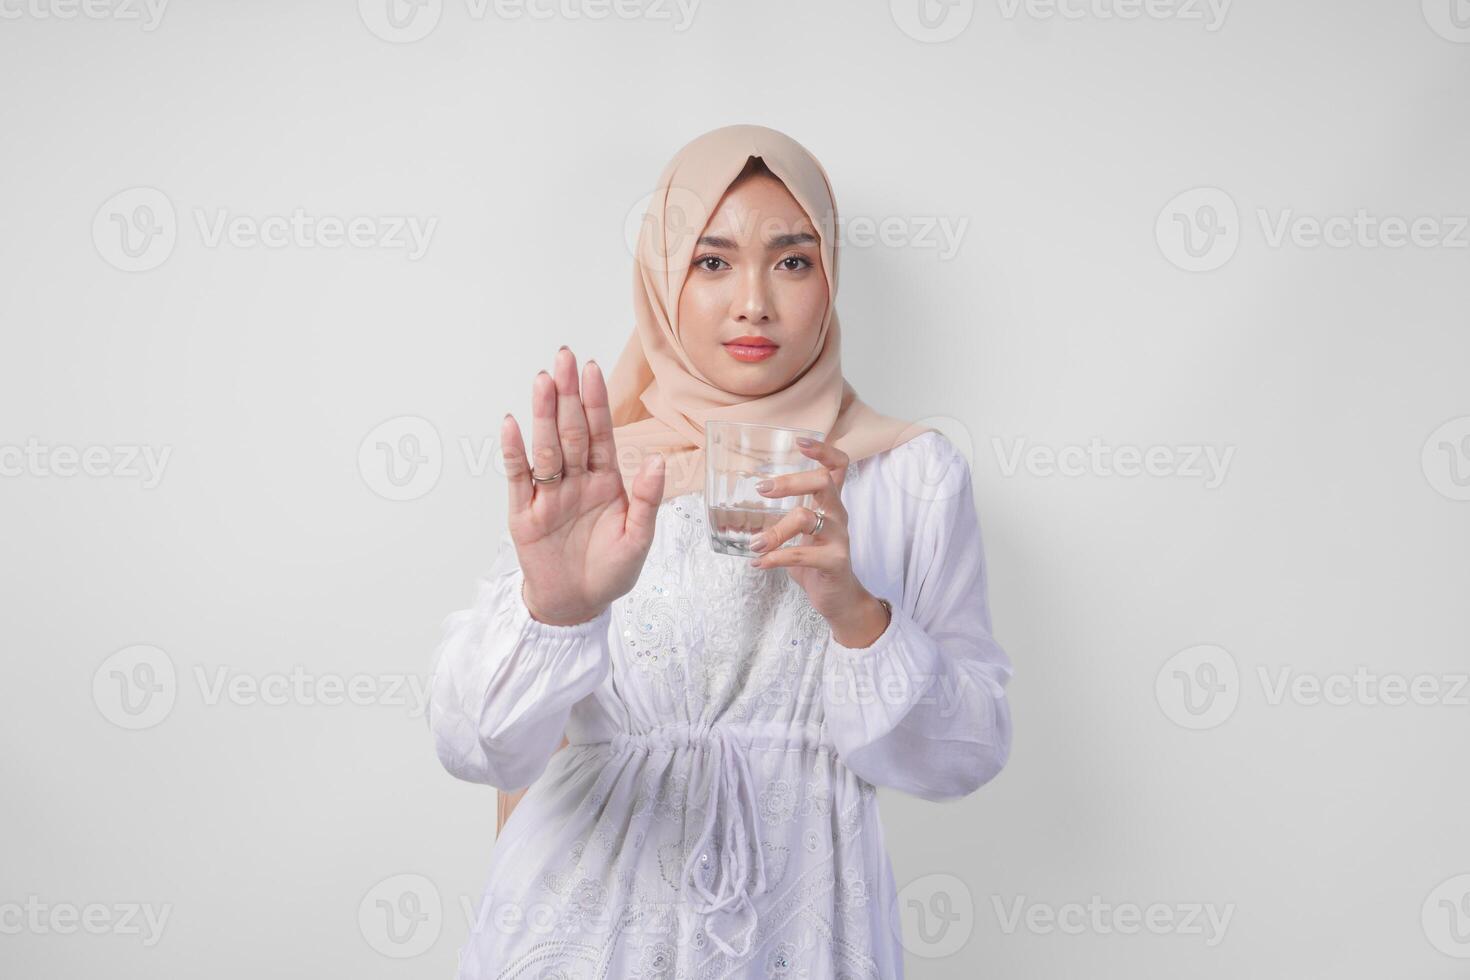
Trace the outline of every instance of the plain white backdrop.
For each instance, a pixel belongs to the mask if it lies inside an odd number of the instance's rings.
[[[495,791],[455,781],[439,768],[418,700],[443,615],[468,604],[505,520],[497,425],[506,410],[528,423],[530,380],[563,342],[610,370],[631,329],[629,225],[668,157],[698,132],[740,121],[786,130],[825,164],[845,223],[839,299],[849,380],[881,412],[936,422],[973,460],[997,637],[1014,659],[1015,749],[1007,771],[967,800],[939,805],[880,790],[914,977],[1462,977],[1470,967],[1470,789],[1462,775],[1470,718],[1465,595],[1470,594],[1470,342],[1467,338],[1470,11],[1462,1],[1075,0],[585,2],[0,0],[0,624],[5,668],[0,690],[0,971],[7,976],[448,978],[493,847]]]

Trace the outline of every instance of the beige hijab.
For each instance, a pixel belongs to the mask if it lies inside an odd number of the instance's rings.
[[[789,136],[767,127],[741,124],[711,130],[682,147],[666,167],[649,202],[638,237],[634,273],[635,328],[607,381],[615,436],[624,483],[630,483],[644,457],[655,452],[666,456],[664,499],[704,488],[704,424],[711,420],[735,420],[818,430],[854,461],[890,449],[932,428],[879,414],[861,400],[841,372],[839,323],[835,305],[838,279],[837,212],[828,175],[814,156]],[[807,365],[787,387],[754,398],[718,388],[694,366],[681,344],[677,319],[679,299],[700,234],[728,188],[752,157],[758,157],[787,187],[817,229],[830,300]]]

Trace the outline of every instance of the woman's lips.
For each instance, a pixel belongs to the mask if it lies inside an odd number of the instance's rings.
[[[745,362],[756,362],[765,360],[774,355],[778,349],[778,345],[770,344],[759,345],[733,342],[722,345],[736,359]]]

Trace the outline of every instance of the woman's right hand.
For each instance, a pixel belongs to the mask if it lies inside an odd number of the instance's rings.
[[[524,577],[523,598],[533,618],[550,625],[575,625],[591,620],[635,585],[653,540],[657,510],[662,499],[665,473],[661,454],[644,459],[628,495],[619,470],[607,389],[599,366],[592,360],[585,365],[579,390],[575,355],[564,346],[554,358],[554,377],[543,370],[532,380],[532,457],[528,460],[519,426],[509,413],[502,423],[503,456],[509,487],[509,527]],[[548,475],[565,468],[562,478],[552,483],[533,483],[532,466],[537,475]]]

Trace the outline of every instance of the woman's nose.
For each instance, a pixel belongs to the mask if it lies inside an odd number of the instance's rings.
[[[768,284],[764,276],[757,271],[753,271],[748,275],[741,277],[740,286],[736,294],[734,314],[737,320],[750,321],[761,321],[769,319],[769,308],[770,302]]]

